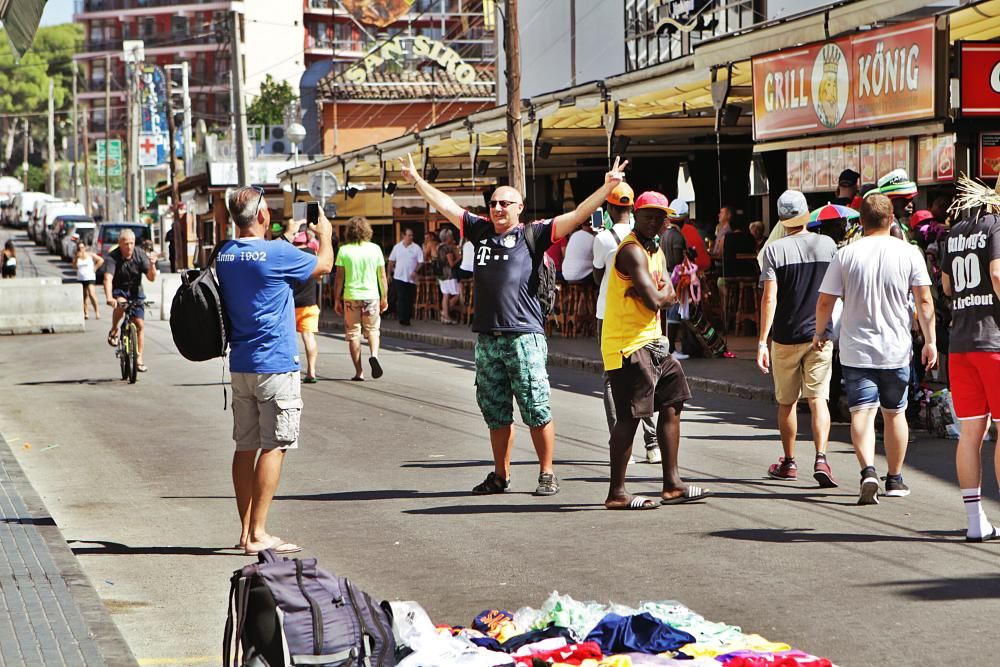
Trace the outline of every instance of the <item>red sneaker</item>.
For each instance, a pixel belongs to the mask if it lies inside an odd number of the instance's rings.
[[[817,458],[814,465],[814,477],[821,488],[834,488],[838,487],[838,483],[833,476],[831,469],[824,456],[823,458]]]
[[[773,479],[782,480],[797,480],[797,466],[794,460],[790,461],[786,461],[784,457],[780,457],[778,464],[772,464],[768,470],[768,476]]]

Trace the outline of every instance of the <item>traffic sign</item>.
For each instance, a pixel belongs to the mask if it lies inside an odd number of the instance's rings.
[[[107,167],[109,176],[122,176],[122,171],[121,140],[115,139],[106,142],[103,140],[97,140],[97,173],[100,177],[105,175],[105,167]]]

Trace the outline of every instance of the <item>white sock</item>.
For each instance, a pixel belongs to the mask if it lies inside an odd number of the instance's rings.
[[[982,509],[981,496],[981,488],[976,488],[960,489],[967,515],[968,523],[967,537],[974,538],[979,538],[992,532],[992,527]]]

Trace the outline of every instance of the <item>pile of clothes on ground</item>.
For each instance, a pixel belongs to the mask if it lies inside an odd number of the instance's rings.
[[[656,666],[705,667],[832,667],[830,660],[794,650],[788,644],[772,642],[756,634],[743,634],[740,628],[707,620],[678,602],[644,602],[637,608],[577,601],[568,596],[554,592],[539,610],[528,607],[516,611],[488,610],[478,615],[469,627],[434,625],[424,610],[416,602],[391,602],[394,632],[400,659],[397,667],[548,667],[552,665],[571,665],[583,667],[652,667]]]

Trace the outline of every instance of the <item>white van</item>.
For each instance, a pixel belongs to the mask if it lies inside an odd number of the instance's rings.
[[[50,201],[56,198],[46,193],[38,192],[22,192],[15,198],[15,204],[17,207],[17,221],[16,226],[23,228],[27,227],[31,220],[31,216],[35,209],[36,202]]]

